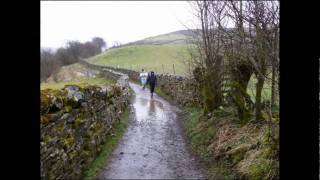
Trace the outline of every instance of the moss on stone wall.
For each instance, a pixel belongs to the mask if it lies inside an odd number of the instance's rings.
[[[41,179],[78,179],[82,178],[84,172],[100,151],[105,138],[108,136],[115,122],[119,122],[119,115],[122,114],[129,102],[129,86],[127,82],[124,86],[112,85],[103,91],[101,87],[95,86],[82,87],[76,86],[66,86],[62,89],[49,89],[41,90],[40,112],[41,142]]]

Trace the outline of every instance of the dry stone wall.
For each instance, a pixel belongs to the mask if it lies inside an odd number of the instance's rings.
[[[101,66],[92,64],[87,62],[83,60],[81,61],[78,62],[82,64],[83,64],[91,68],[95,69],[100,70],[100,71],[105,73],[106,77],[111,78],[117,78],[119,77],[118,73],[120,72],[121,73],[120,77],[123,74],[129,75],[130,79],[137,81],[139,80],[139,72],[138,72],[131,70],[119,68],[115,68],[107,66]]]
[[[195,80],[181,76],[172,75],[164,74],[157,74],[158,83],[158,87],[160,87],[163,92],[170,97],[175,101],[182,105],[201,105],[201,99],[199,90],[198,85],[195,81]],[[89,64],[89,66],[94,66],[97,68],[107,69],[120,72],[124,74],[127,74],[130,78],[131,79],[135,81],[139,81],[139,72],[131,70],[125,69],[117,68],[102,66],[95,65],[84,62],[85,63]]]
[[[120,116],[125,110],[129,102],[130,95],[128,79],[126,75],[106,73],[106,75],[118,78],[117,84],[103,88],[95,86],[90,86],[82,88],[77,86],[67,86],[63,89],[57,90],[46,89],[41,91],[41,107],[40,111],[41,117],[41,139],[40,143],[41,149],[41,179],[81,179],[84,172],[100,151],[106,137],[112,133],[113,126],[120,121]]]
[[[180,104],[184,106],[191,105],[201,105],[201,99],[200,94],[198,91],[198,84],[192,79],[187,78],[185,77],[169,75],[159,75],[157,76],[158,80],[158,85],[164,93]]]

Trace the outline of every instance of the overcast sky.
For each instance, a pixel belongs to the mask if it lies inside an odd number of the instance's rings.
[[[193,29],[195,21],[189,3],[185,1],[118,1],[97,1],[93,2],[87,1],[41,1],[41,47],[58,48],[64,46],[67,40],[79,40],[81,43],[87,41],[96,36],[101,37],[107,42],[108,46],[112,46],[114,41],[119,41],[122,43],[126,43],[142,39],[148,37],[175,31],[185,29],[184,24]]]

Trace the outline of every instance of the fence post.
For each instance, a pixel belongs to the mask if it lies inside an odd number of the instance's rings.
[[[173,63],[173,70],[175,76],[175,68]]]
[[[162,67],[163,73],[164,75],[164,65],[162,63]]]

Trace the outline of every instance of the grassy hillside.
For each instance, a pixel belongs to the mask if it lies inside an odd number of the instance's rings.
[[[60,89],[64,87],[66,85],[77,85],[82,87],[85,86],[89,85],[106,86],[110,84],[115,83],[114,81],[110,79],[106,79],[105,77],[101,77],[100,72],[96,70],[90,69],[79,63],[75,63],[67,66],[63,66],[58,72],[52,75],[48,78],[46,82],[41,83],[40,88],[41,90],[50,88],[51,89]]]
[[[133,45],[164,45],[164,44],[168,45],[169,44],[174,45],[181,44],[179,45],[184,45],[189,42],[188,41],[192,39],[192,32],[188,30],[180,30],[182,31],[177,31],[169,33],[156,36],[147,38],[124,45],[124,46]]]
[[[180,75],[185,75],[188,73],[189,69],[188,65],[186,65],[185,60],[190,58],[188,51],[188,43],[192,36],[192,32],[188,30],[182,30],[147,38],[137,41],[133,42],[123,45],[119,48],[110,49],[105,53],[99,55],[88,59],[88,62],[93,64],[109,66],[130,69],[137,70],[139,71],[143,68],[149,71],[153,70],[157,73],[163,73],[174,74],[173,65],[174,63],[175,70],[175,74]]]
[[[188,70],[188,66],[184,62],[189,56],[187,49],[188,46],[183,44],[177,45],[168,44],[164,45],[135,45],[127,46],[119,48],[111,49],[105,53],[99,55],[88,59],[88,62],[99,65],[101,65],[131,69],[140,71],[142,67],[148,71],[152,70],[159,73],[166,73],[173,74],[173,63],[175,68],[175,73],[179,75],[185,75]]]

